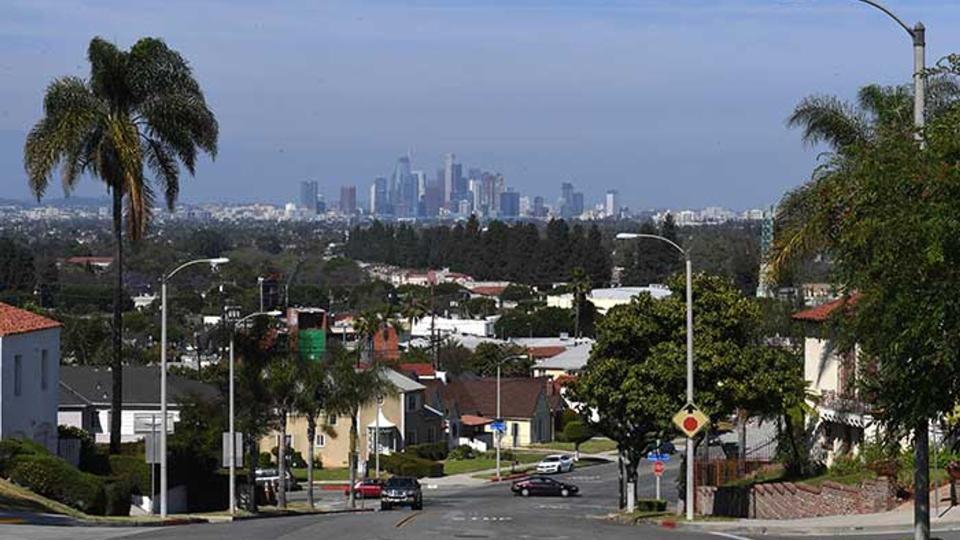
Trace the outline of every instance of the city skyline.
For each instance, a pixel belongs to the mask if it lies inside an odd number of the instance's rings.
[[[820,92],[848,99],[865,83],[900,84],[910,81],[909,42],[888,19],[852,2],[732,0],[721,5],[699,0],[591,3],[585,0],[500,2],[475,0],[350,3],[293,2],[265,15],[251,2],[173,1],[167,10],[109,0],[93,5],[67,5],[13,0],[0,9],[0,73],[6,74],[0,93],[0,179],[5,197],[30,198],[22,166],[22,146],[27,131],[40,115],[42,90],[55,77],[87,74],[84,49],[92,36],[101,35],[125,47],[144,34],[160,36],[189,59],[221,124],[221,149],[216,161],[200,160],[196,179],[185,179],[180,195],[185,202],[289,201],[296,197],[273,188],[312,178],[328,201],[337,199],[340,185],[357,184],[359,199],[367,199],[369,181],[386,173],[394,157],[410,150],[429,178],[451,148],[462,163],[476,163],[503,174],[518,192],[546,194],[564,180],[580,185],[588,202],[602,198],[608,189],[617,190],[622,204],[631,208],[724,206],[738,208],[766,207],[808,178],[822,148],[804,148],[798,132],[786,129],[783,121],[802,97]],[[891,0],[887,4],[908,21],[927,20],[930,63],[960,48],[960,35],[949,30],[960,23],[960,6],[945,2]],[[77,196],[101,196],[106,192],[96,181],[81,181]],[[62,191],[55,185],[47,195],[58,198]]]

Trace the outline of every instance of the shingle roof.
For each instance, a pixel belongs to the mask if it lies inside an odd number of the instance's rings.
[[[813,322],[824,322],[839,308],[843,306],[855,306],[858,297],[856,293],[852,295],[825,303],[810,309],[804,310],[796,313],[791,317],[795,320]]]
[[[95,405],[108,405],[112,398],[112,371],[108,368],[89,366],[61,366],[60,373],[61,397],[73,395],[70,399],[77,404],[83,404],[82,400]],[[148,366],[128,366],[123,368],[123,400],[124,404],[159,405],[160,401],[159,391],[160,371],[158,367]],[[168,404],[173,404],[190,395],[195,395],[203,399],[215,399],[219,394],[218,390],[211,385],[180,376],[168,374],[167,382]]]
[[[445,407],[455,404],[462,415],[471,415],[492,418],[496,416],[496,380],[492,378],[472,379],[453,380],[446,384],[430,385],[438,390]],[[512,418],[531,418],[534,414],[538,398],[544,390],[546,380],[542,378],[503,378],[501,382],[501,416]]]
[[[548,369],[561,369],[565,371],[577,371],[583,368],[586,364],[590,354],[593,344],[589,343],[581,343],[567,349],[563,352],[559,354],[539,362],[535,366],[535,368]]]
[[[436,376],[436,371],[432,365],[428,363],[400,363],[396,369],[403,374],[413,374],[419,377],[428,376],[426,377]]]
[[[0,303],[0,337],[4,336],[60,327],[61,323],[52,319],[4,303]]]
[[[425,386],[403,375],[392,369],[386,369],[383,371],[386,378],[401,392],[411,392],[425,389]]]

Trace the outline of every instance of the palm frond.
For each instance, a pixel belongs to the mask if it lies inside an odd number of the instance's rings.
[[[869,140],[869,127],[862,115],[849,104],[833,96],[816,95],[804,98],[797,106],[787,120],[788,127],[803,129],[803,142],[809,145],[827,143],[838,151],[850,145]]]
[[[125,75],[128,55],[113,44],[98,36],[92,39],[89,45],[87,54],[91,67],[90,86],[94,94],[110,103],[111,107],[114,111],[122,111],[126,109],[131,98]]]
[[[146,156],[148,166],[163,189],[166,203],[169,210],[173,210],[179,191],[179,168],[176,160],[173,155],[174,151],[167,145],[156,139],[144,138],[142,153]]]

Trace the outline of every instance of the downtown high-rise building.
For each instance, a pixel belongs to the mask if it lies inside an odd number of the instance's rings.
[[[453,201],[456,188],[456,185],[454,177],[454,168],[456,164],[454,153],[447,153],[444,157],[443,177],[444,187],[444,203],[448,205]]]
[[[620,205],[618,192],[615,190],[607,190],[604,203],[604,212],[607,217],[618,217],[620,212]]]
[[[499,194],[498,209],[498,216],[509,219],[519,217],[520,213],[520,193],[511,190],[507,190]]]
[[[300,189],[299,206],[310,213],[317,213],[318,189],[318,182],[314,181],[300,181]]]
[[[579,216],[583,213],[584,207],[584,198],[582,192],[575,192],[572,183],[568,182],[561,183],[561,196],[558,203],[561,218],[567,219]]]
[[[369,208],[370,213],[374,215],[387,215],[392,213],[388,198],[388,180],[384,177],[377,177],[370,187]]]
[[[356,190],[356,186],[350,185],[352,186],[342,186],[340,192],[340,199],[339,206],[341,214],[346,215],[351,215],[355,214],[357,209]]]

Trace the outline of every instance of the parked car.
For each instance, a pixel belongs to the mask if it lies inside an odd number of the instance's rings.
[[[422,490],[419,481],[413,477],[398,477],[391,477],[383,486],[381,496],[381,510],[389,510],[394,506],[399,506],[408,505],[414,510],[421,510],[423,506]]]
[[[538,473],[546,474],[568,472],[573,470],[574,466],[574,460],[572,456],[568,455],[549,455],[542,459],[537,465],[536,469]]]
[[[671,441],[663,441],[660,446],[660,453],[665,454],[674,454],[678,451],[676,447]]]
[[[353,489],[355,496],[362,499],[375,498],[380,498],[382,493],[383,481],[380,479],[362,479],[364,480],[357,481]],[[350,489],[344,489],[344,496],[349,496],[350,492]]]
[[[272,468],[259,468],[255,470],[255,480],[257,484],[262,484],[270,482],[277,484],[279,483],[279,473],[278,469]],[[300,489],[299,483],[288,468],[285,472],[286,480],[286,491],[296,491]]]
[[[526,479],[514,481],[511,486],[511,490],[515,496],[558,496],[567,497],[579,494],[579,489],[576,485],[541,476],[534,476]]]

